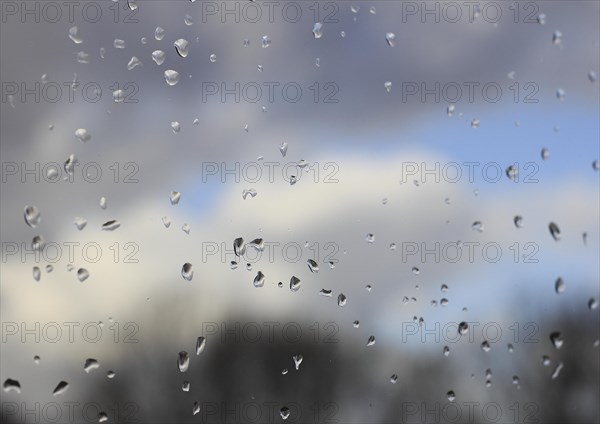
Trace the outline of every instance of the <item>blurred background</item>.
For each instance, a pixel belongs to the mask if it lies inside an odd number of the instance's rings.
[[[136,1],[57,2],[1,1],[1,219],[2,422],[272,423],[599,422],[599,139],[600,4],[596,1],[472,2],[430,1]],[[233,251],[239,237],[246,248]]]

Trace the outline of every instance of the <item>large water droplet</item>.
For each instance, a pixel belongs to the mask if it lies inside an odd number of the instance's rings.
[[[560,232],[558,225],[553,222],[550,222],[549,225],[549,230],[552,236],[555,241],[559,241],[561,237]]]
[[[164,63],[166,56],[165,52],[161,50],[156,50],[152,52],[152,58],[155,63],[160,66],[161,65]]]
[[[84,143],[90,140],[91,138],[91,136],[87,130],[88,129],[80,128],[76,130],[75,133],[76,138],[80,141]]]
[[[258,271],[257,274],[254,279],[253,283],[254,287],[259,288],[264,286],[265,277],[263,273],[260,271]]]
[[[191,263],[185,263],[182,267],[181,274],[184,279],[188,281],[191,281],[193,277],[193,268]]]
[[[178,355],[177,365],[180,372],[185,372],[187,371],[189,367],[190,359],[188,353],[185,351],[180,351]]]
[[[5,380],[3,384],[3,388],[4,392],[9,392],[13,391],[20,395],[21,391],[21,386],[19,382],[19,381],[8,378],[8,379]]]
[[[84,268],[80,268],[77,272],[77,278],[78,278],[80,282],[84,282],[90,276],[89,272],[85,269]]]
[[[234,254],[239,257],[239,256],[243,256],[245,253],[246,245],[243,238],[240,237],[235,239],[233,245],[234,243]]]
[[[312,259],[308,259],[307,261],[310,271],[314,273],[318,273],[319,269],[319,267],[317,263],[313,260]]]
[[[186,26],[190,26],[194,24],[193,19],[191,15],[187,14],[186,15],[184,19],[184,22]]]
[[[100,366],[99,362],[95,359],[91,358],[89,358],[85,360],[84,366],[84,370],[86,373],[90,373],[91,371],[99,368]]]
[[[176,50],[180,57],[184,58],[188,56],[189,50],[189,44],[187,40],[181,38],[181,39],[176,40],[174,43]]]
[[[56,396],[64,393],[68,389],[69,385],[70,384],[65,381],[60,381],[56,387],[53,392],[53,395]]]
[[[39,223],[40,223],[41,217],[39,210],[34,206],[26,206],[24,210],[24,217],[26,224],[32,228],[36,228]]]
[[[164,77],[167,84],[171,86],[172,86],[176,85],[179,81],[179,74],[177,71],[171,70],[166,70],[164,73]]]

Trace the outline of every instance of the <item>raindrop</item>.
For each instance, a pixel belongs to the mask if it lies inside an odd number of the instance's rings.
[[[170,198],[170,201],[171,205],[176,205],[178,204],[181,197],[181,193],[176,191],[172,191],[169,198]]]
[[[447,306],[449,302],[448,303],[448,299],[444,298],[443,297],[440,301],[441,306],[443,307]]]
[[[295,364],[295,369],[298,370],[300,366],[303,361],[303,357],[301,354],[297,354],[293,356],[294,366]]]
[[[38,266],[34,266],[32,271],[33,277],[35,281],[40,281],[41,277],[41,271],[39,267]]]
[[[319,292],[320,295],[327,297],[332,297],[332,290],[326,289],[321,289]]]
[[[543,148],[541,151],[541,157],[544,161],[548,159],[549,157],[549,150],[547,148]]]
[[[480,124],[480,123],[479,119],[474,118],[471,122],[471,127],[474,128],[478,128]]]
[[[120,39],[115,39],[113,44],[115,49],[124,49],[126,46],[126,44],[124,40]]]
[[[128,70],[132,70],[136,67],[138,66],[142,66],[143,64],[136,56],[132,56],[132,57],[129,62],[128,61],[127,68]]]
[[[518,168],[512,165],[508,166],[505,172],[506,172],[507,177],[511,180],[516,181],[518,174]]]
[[[81,268],[77,270],[77,278],[78,278],[80,282],[84,282],[90,276],[89,272],[85,269],[83,268]]]
[[[368,243],[374,243],[375,239],[375,238],[374,234],[370,233],[368,233],[365,238]]]
[[[237,269],[238,265],[239,264],[235,261],[231,261],[230,264],[230,269],[235,270],[233,269]]]
[[[595,171],[599,171],[600,169],[600,162],[597,160],[596,160],[592,163],[592,167]]]
[[[264,250],[265,245],[264,244],[264,240],[261,238],[257,238],[248,243],[248,246],[253,248],[258,252],[263,252]]]
[[[66,171],[68,175],[73,175],[75,168],[75,167],[78,163],[78,160],[73,153],[67,159],[64,164],[65,173]]]
[[[283,158],[284,157],[285,157],[287,153],[288,147],[288,143],[286,142],[282,142],[281,146],[279,148],[280,152]]]
[[[310,271],[314,273],[318,273],[319,269],[319,267],[317,263],[313,260],[312,259],[308,259],[307,261]]]
[[[98,418],[98,422],[102,423],[108,421],[108,417],[106,413],[104,412],[99,412]]]
[[[419,268],[415,267],[412,267],[412,271],[414,275],[419,275],[420,273],[420,272]]]
[[[588,78],[590,82],[594,83],[597,79],[597,75],[595,71],[590,71],[588,74]]]
[[[369,10],[370,13],[374,15],[376,14],[376,8],[372,6],[371,6]]]
[[[179,122],[177,121],[172,121],[171,124],[172,131],[176,134],[180,132],[181,128],[181,126]]]
[[[41,360],[40,356],[36,355],[35,355],[33,359],[34,359],[34,363],[37,364],[38,364],[42,361]]]
[[[101,208],[101,209],[105,210],[107,207],[107,199],[105,197],[101,197],[99,204]]]
[[[189,224],[188,223],[184,223],[182,226],[182,231],[186,233],[187,234],[189,234],[191,230],[191,228]]]
[[[558,294],[560,294],[564,292],[565,290],[565,285],[563,279],[559,277],[555,282],[555,292]]]
[[[250,40],[246,38],[246,39],[243,40],[243,46],[246,47],[250,46]]]
[[[394,242],[390,243],[389,248],[391,250],[396,250],[397,246],[396,243],[392,243]]]
[[[161,50],[156,50],[152,52],[152,58],[154,62],[158,65],[162,65],[164,63],[166,56],[165,52]]]
[[[99,362],[95,359],[91,358],[89,358],[85,360],[84,366],[84,370],[86,373],[90,373],[91,371],[99,368],[100,366]]]
[[[100,49],[99,53],[101,58],[104,59],[105,55],[105,48],[100,48]]]
[[[555,45],[561,44],[563,34],[559,31],[557,30],[553,32],[552,43]]]
[[[174,45],[176,49],[176,50],[180,57],[184,58],[188,56],[189,50],[188,41],[184,39],[179,39],[174,42]]]
[[[108,221],[102,225],[102,230],[111,231],[112,231],[119,228],[120,226],[120,222],[117,220],[112,220]]]
[[[594,310],[598,307],[598,303],[596,299],[594,298],[590,298],[588,302],[588,306],[589,310]]]
[[[523,225],[523,220],[522,216],[518,215],[516,215],[513,220],[516,227],[517,228],[523,228],[524,224]]]
[[[171,70],[166,70],[164,73],[164,77],[167,84],[171,86],[172,86],[176,85],[179,81],[179,74],[177,71]]]
[[[447,292],[448,290],[448,286],[446,284],[442,284],[440,290],[443,292]]]
[[[246,245],[242,237],[234,239],[234,254],[239,257],[239,256],[243,256],[245,253]]]
[[[448,346],[444,346],[443,351],[444,356],[449,356],[450,352],[450,348]]]
[[[125,99],[125,94],[124,90],[119,89],[114,91],[113,90],[112,96],[113,94],[113,101],[116,103],[122,103]]]
[[[182,384],[182,391],[187,392],[189,392],[190,388],[190,382],[186,380]]]
[[[546,15],[542,13],[538,15],[537,20],[538,24],[543,25],[545,25],[546,21]]]
[[[559,227],[554,222],[550,222],[549,225],[549,229],[550,233],[555,241],[559,241],[561,237]]]
[[[8,379],[5,380],[3,384],[3,388],[4,392],[8,392],[13,391],[20,395],[21,391],[21,387],[19,381],[8,378]]]
[[[69,385],[70,384],[65,381],[60,381],[62,382],[59,382],[55,389],[54,388],[53,395],[56,396],[62,394],[68,389]]]
[[[301,284],[301,280],[295,276],[292,276],[290,280],[290,290],[293,292],[297,292],[300,288]]]
[[[163,224],[166,228],[169,228],[171,224],[171,222],[169,218],[167,216],[163,216],[161,219]]]
[[[369,285],[366,285],[365,289],[369,292],[371,292],[372,288],[372,286],[368,284]]]
[[[271,42],[271,40],[269,36],[268,35],[264,35],[261,40],[261,42],[262,48],[266,48],[270,46]]]
[[[392,32],[387,32],[385,36],[385,37],[387,43],[390,47],[394,47],[395,45],[395,34]]]
[[[387,80],[384,84],[384,87],[387,93],[391,92],[392,86],[392,82],[388,81]]]
[[[398,379],[398,376],[395,374],[394,374],[390,377],[390,381],[392,384],[396,384]]]
[[[199,404],[196,400],[194,403],[192,413],[193,411],[193,415],[197,415],[200,411],[201,409]]]
[[[370,336],[368,339],[367,344],[367,346],[373,346],[375,343],[375,338],[374,336]]]
[[[181,274],[184,279],[188,281],[191,281],[193,277],[193,268],[191,263],[185,263],[182,267]]]
[[[253,198],[258,194],[256,190],[252,188],[250,189],[244,189],[242,192],[242,196],[245,201],[247,197],[249,194],[251,198]]]
[[[287,420],[288,419],[290,415],[290,409],[284,406],[280,410],[280,415],[283,420]]]
[[[483,232],[484,229],[483,225],[481,221],[474,221],[472,225],[472,229],[477,231],[479,232]]]
[[[338,306],[343,307],[346,305],[347,301],[347,300],[346,296],[342,293],[340,293],[338,297]]]
[[[558,363],[553,372],[551,376],[552,379],[557,379],[564,365],[563,362],[559,362],[561,363]]]
[[[113,378],[117,375],[116,374],[114,371],[110,370],[109,370],[106,375],[108,379],[115,379]]]
[[[155,30],[155,39],[160,41],[161,40],[163,39],[165,35],[165,31],[162,27],[158,26]]]
[[[83,41],[82,37],[79,35],[79,31],[77,26],[74,26],[69,29],[68,34],[69,38],[76,44],[81,44]]]
[[[319,22],[315,22],[314,26],[312,31],[315,39],[317,39],[321,38],[323,34],[323,29],[322,31],[323,25],[323,24]]]
[[[550,340],[556,349],[560,349],[562,346],[564,342],[562,335],[560,332],[552,332],[549,337],[550,337]]]
[[[359,328],[360,322],[357,320],[356,319],[353,323],[353,327],[355,328]]]
[[[216,54],[211,54],[209,57],[210,62],[215,63],[217,59]]]
[[[188,353],[185,351],[180,351],[178,355],[177,365],[180,372],[185,372],[187,371],[189,367],[190,359]]]
[[[206,345],[206,338],[201,336],[197,338],[196,345],[196,355],[200,355],[204,350]]]
[[[542,358],[542,362],[543,366],[549,366],[551,364],[551,360],[547,355],[543,355]]]
[[[464,335],[468,333],[469,329],[469,327],[467,323],[463,321],[459,324],[458,329],[460,335]]]
[[[566,94],[565,90],[561,88],[558,88],[556,92],[556,96],[559,101],[564,101]]]
[[[483,341],[481,344],[481,349],[485,352],[489,352],[491,348],[489,342],[487,341]]]
[[[24,217],[26,224],[32,228],[36,228],[36,226],[40,223],[41,217],[39,210],[34,206],[26,206],[24,210]]]
[[[452,105],[447,106],[446,112],[448,117],[452,117],[454,113],[455,109],[455,105],[451,104]]]
[[[452,402],[454,401],[456,396],[455,397],[455,393],[452,391],[448,391],[447,393],[447,397],[448,401]]]
[[[260,271],[258,271],[258,272],[254,279],[253,283],[254,287],[259,288],[264,286],[264,274]]]
[[[186,26],[190,26],[194,24],[193,19],[191,15],[187,14],[186,15],[184,19],[184,22]]]

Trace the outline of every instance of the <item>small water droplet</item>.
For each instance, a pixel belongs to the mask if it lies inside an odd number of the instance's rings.
[[[290,280],[290,289],[292,292],[296,292],[300,289],[301,285],[301,280],[295,276],[292,276]]]
[[[244,189],[242,192],[242,196],[245,201],[247,197],[249,194],[251,198],[253,198],[258,194],[256,190],[252,188],[248,189]]]
[[[454,401],[456,397],[454,391],[448,391],[447,393],[447,397],[448,401],[452,402]]]
[[[312,30],[314,38],[317,39],[321,38],[323,34],[323,24],[319,22],[316,22],[314,25],[313,30]]]
[[[283,420],[287,420],[288,419],[290,415],[290,409],[284,406],[280,410],[280,415]]]
[[[192,409],[193,415],[197,415],[200,411],[201,409],[199,403],[196,401],[195,401]]]
[[[484,230],[484,229],[483,225],[481,221],[474,221],[472,225],[472,229],[479,232],[483,232]]]
[[[137,58],[136,56],[132,56],[130,60],[127,65],[127,69],[130,71],[137,67],[137,66],[141,66],[143,65],[142,61]]]
[[[177,365],[180,372],[185,372],[187,371],[189,367],[190,359],[188,353],[185,351],[180,351],[178,355]]]
[[[370,14],[375,15],[376,13],[376,8],[373,6],[371,6],[369,10]]]
[[[558,378],[559,375],[564,366],[563,362],[559,362],[561,363],[558,363],[553,372],[551,376],[551,379],[555,379]]]
[[[253,283],[254,287],[259,288],[264,286],[265,277],[263,273],[260,271],[258,271],[257,274],[254,279]]]
[[[464,335],[468,333],[469,329],[469,327],[467,323],[463,321],[463,322],[460,323],[458,327],[458,331],[460,335]]]
[[[326,297],[332,297],[332,290],[326,289],[321,289],[319,292],[320,295]]]
[[[286,142],[282,142],[281,146],[279,148],[280,152],[283,158],[284,157],[285,157],[287,153],[288,147],[288,143]]]
[[[164,73],[164,77],[167,84],[171,86],[172,86],[176,85],[179,81],[179,74],[177,71],[171,70],[166,70]]]
[[[368,233],[365,237],[366,241],[369,243],[374,243],[375,239],[375,238],[374,234],[370,233]]]
[[[338,301],[337,299],[338,305],[338,306],[343,307],[346,305],[347,301],[347,300],[346,296],[342,293],[341,292],[338,296]]]
[[[184,22],[186,26],[190,26],[193,25],[194,22],[192,16],[188,14],[187,13],[184,19]]]
[[[32,274],[35,281],[40,281],[41,277],[41,271],[39,267],[38,266],[34,266],[33,269]]]
[[[308,259],[307,261],[310,271],[314,273],[318,273],[319,269],[318,263],[311,259]]]
[[[303,357],[301,354],[297,354],[293,356],[294,366],[295,364],[295,369],[298,370],[300,366],[303,361]]]
[[[595,160],[594,162],[593,160],[592,167],[595,171],[599,171],[600,169],[600,162],[597,160]]]
[[[89,273],[86,269],[82,268],[79,268],[77,271],[77,278],[78,278],[80,282],[84,282],[85,280],[89,278],[90,274]]]
[[[555,292],[558,294],[560,294],[564,292],[565,290],[565,285],[563,280],[560,276],[555,282]]]
[[[480,120],[475,118],[471,121],[471,127],[474,128],[479,128],[480,122]]]
[[[268,35],[264,35],[263,37],[262,35],[261,42],[262,48],[266,48],[270,46],[271,44],[271,40],[269,36]]]
[[[182,267],[181,274],[184,279],[188,281],[191,281],[193,277],[193,267],[191,263],[185,263]]]
[[[40,356],[36,355],[35,355],[33,359],[34,359],[34,363],[37,365],[38,364],[40,364],[41,360]]]
[[[246,39],[243,40],[243,46],[246,47],[250,46],[250,40],[246,38]]]
[[[176,205],[178,204],[181,197],[181,193],[176,191],[172,191],[170,194],[170,197],[169,197],[171,205]]]
[[[171,124],[170,123],[173,133],[175,134],[179,133],[181,129],[181,126],[179,122],[177,121],[172,121]]]
[[[13,391],[20,395],[21,391],[21,386],[19,382],[19,381],[8,378],[8,379],[5,380],[3,384],[3,388],[4,392],[9,392]]]
[[[353,327],[355,328],[359,328],[360,324],[361,323],[357,320],[356,319],[353,323]]]
[[[60,381],[56,387],[53,392],[53,395],[56,396],[64,393],[68,389],[69,385],[70,384],[65,381]]]
[[[120,222],[117,220],[110,220],[103,224],[101,229],[105,231],[113,231],[119,228],[120,226]]]
[[[559,31],[557,30],[553,32],[552,43],[555,45],[561,44],[562,42],[562,38],[563,34]]]
[[[392,32],[387,32],[385,36],[385,37],[387,43],[390,47],[394,47],[395,45],[395,34]]]
[[[126,43],[124,40],[120,39],[114,39],[113,46],[114,44],[114,48],[119,49],[123,49],[126,47]]]
[[[206,338],[201,336],[197,338],[196,345],[196,355],[200,355],[204,350],[206,345]]]
[[[109,370],[106,375],[108,379],[114,379],[116,375],[115,371]]]
[[[552,343],[556,349],[560,349],[564,343],[564,341],[561,333],[559,332],[552,332],[549,337]]]
[[[391,92],[392,86],[392,82],[388,81],[387,80],[384,84],[384,87],[387,93]]]
[[[155,39],[160,41],[161,40],[163,39],[165,35],[165,31],[162,27],[158,26],[155,30]]]
[[[444,356],[449,356],[450,352],[450,348],[448,346],[444,346],[443,351]]]
[[[171,224],[171,222],[169,218],[167,216],[163,216],[161,219],[163,224],[166,228],[169,228]]]
[[[555,241],[559,241],[561,239],[560,230],[558,226],[558,225],[553,222],[550,222],[549,225],[549,229],[550,233]]]
[[[589,310],[593,310],[597,309],[598,305],[598,303],[596,299],[594,298],[590,298],[588,302],[588,308]]]
[[[107,207],[107,201],[106,197],[101,197],[99,203],[99,205],[104,211]]]
[[[152,58],[155,63],[160,66],[161,65],[164,63],[166,56],[165,52],[161,50],[156,50],[152,52]]]
[[[372,346],[374,345],[376,341],[374,336],[370,336],[368,339],[367,344],[367,346]]]
[[[485,352],[489,352],[491,348],[489,342],[487,341],[483,341],[481,344],[481,349]]]
[[[447,106],[446,112],[448,117],[452,117],[454,113],[455,109],[455,105],[451,104],[452,105]]]
[[[391,374],[390,381],[392,384],[396,384],[398,379],[398,376],[395,374],[393,374],[392,376]]]

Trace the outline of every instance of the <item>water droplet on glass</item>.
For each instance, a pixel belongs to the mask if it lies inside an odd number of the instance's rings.
[[[481,344],[481,349],[485,352],[489,352],[491,348],[489,342],[487,341],[483,341]]]
[[[190,26],[194,24],[193,19],[191,15],[187,14],[186,15],[184,19],[184,22],[186,26]]]
[[[76,44],[81,44],[83,41],[82,37],[79,35],[79,31],[77,26],[74,26],[69,29],[68,34],[69,38]]]
[[[479,232],[483,232],[484,229],[483,225],[481,221],[474,221],[472,225],[472,229],[477,231]]]
[[[563,34],[559,31],[557,30],[553,32],[552,43],[555,45],[561,44]]]
[[[84,282],[90,276],[89,272],[85,269],[83,268],[81,268],[77,270],[77,278],[78,278],[80,282]]]
[[[193,277],[193,268],[191,263],[185,263],[182,267],[181,274],[184,279],[188,281],[191,281]]]
[[[206,345],[206,341],[205,337],[201,337],[198,337],[196,343],[196,355],[200,355],[204,350]]]
[[[384,84],[384,87],[387,93],[391,92],[392,86],[392,82],[388,81],[387,80]]]
[[[552,343],[556,349],[560,349],[562,346],[564,342],[562,335],[560,332],[552,332],[549,337]]]
[[[114,371],[110,370],[109,370],[106,375],[108,379],[115,379],[113,378],[117,375],[116,374]]]
[[[514,352],[514,348],[512,344],[509,344],[508,343],[507,348],[510,353]]]
[[[250,40],[246,38],[246,39],[243,40],[243,46],[246,47],[250,46]]]
[[[447,393],[447,397],[448,401],[452,402],[454,401],[456,396],[455,397],[455,393],[452,391],[448,391]]]
[[[506,175],[510,180],[515,181],[516,181],[518,174],[518,168],[515,166],[511,165],[509,166],[508,166],[505,172],[506,172]]]
[[[287,153],[288,147],[288,143],[286,142],[282,142],[281,146],[279,148],[280,152],[283,158],[284,157],[285,157]]]
[[[101,229],[107,231],[113,231],[119,228],[120,226],[120,222],[117,220],[110,220],[103,224]]]
[[[318,39],[322,37],[323,33],[322,28],[323,28],[323,24],[319,22],[315,22],[314,26],[312,31],[315,39]]]
[[[595,171],[599,171],[600,169],[600,161],[596,160],[592,163],[592,167]]]
[[[75,137],[84,143],[90,140],[91,138],[91,136],[87,130],[82,128],[80,128],[75,131]]]
[[[95,359],[91,358],[89,358],[85,360],[84,366],[84,370],[86,373],[90,373],[91,371],[99,368],[100,366],[99,362]]]
[[[107,201],[106,197],[101,197],[99,203],[99,205],[104,211],[107,207]]]
[[[471,127],[474,128],[479,128],[480,123],[479,119],[474,118],[471,122]]]
[[[559,277],[555,282],[555,292],[558,294],[560,294],[564,292],[565,290],[565,285],[563,279]]]
[[[355,14],[359,12],[360,6],[351,5],[350,10],[351,8],[351,12]]]
[[[33,277],[35,281],[40,281],[41,277],[41,271],[39,267],[35,266],[34,266],[32,271]]]
[[[170,194],[170,197],[169,197],[171,205],[176,205],[178,204],[181,197],[181,193],[176,191],[172,191]]]
[[[319,269],[319,267],[317,263],[313,260],[312,259],[308,259],[307,261],[310,271],[314,273],[318,273]]]
[[[3,388],[4,392],[9,392],[13,391],[20,395],[21,391],[21,387],[19,381],[8,378],[8,379],[5,380],[3,384]]]
[[[124,49],[126,46],[126,44],[124,40],[120,39],[114,39],[114,44],[113,42],[114,48],[119,49]]]
[[[290,409],[284,406],[280,410],[280,415],[283,420],[287,420],[288,419],[290,415]]]
[[[38,364],[42,361],[41,360],[40,356],[36,355],[35,355],[33,359],[34,359],[34,363],[37,364]]]
[[[398,379],[398,376],[395,374],[394,374],[390,377],[390,381],[392,384],[396,384]]]
[[[594,298],[590,298],[588,302],[588,309],[590,310],[594,310],[598,307],[598,303],[596,299]]]
[[[565,90],[561,88],[558,88],[556,92],[556,96],[559,101],[564,101],[566,94]]]
[[[104,59],[105,57],[105,48],[100,48],[99,53],[101,58]]]
[[[172,86],[176,85],[179,81],[179,74],[177,71],[171,70],[166,70],[164,73],[164,78],[168,85]]]
[[[155,30],[155,39],[160,41],[161,40],[163,39],[165,35],[165,31],[162,27],[158,26]]]
[[[132,70],[136,67],[138,66],[142,66],[143,64],[136,56],[132,56],[132,57],[129,62],[128,61],[127,68],[128,70]]]
[[[199,403],[196,401],[195,401],[192,409],[193,415],[197,415],[200,411],[201,409]]]
[[[187,371],[189,367],[190,359],[188,353],[185,351],[180,351],[178,355],[177,365],[180,372],[185,372]]]
[[[163,216],[161,219],[163,224],[166,228],[169,228],[171,224],[171,222],[169,218],[167,216]]]
[[[326,289],[321,289],[319,292],[319,294],[325,297],[332,297],[332,290]]]
[[[179,39],[174,42],[174,45],[176,49],[176,50],[180,57],[184,58],[188,56],[189,50],[188,41],[184,39]]]
[[[395,45],[395,34],[392,32],[387,32],[385,36],[385,37],[387,43],[390,47],[394,47]]]
[[[244,241],[241,237],[235,239],[233,245],[234,243],[234,254],[239,257],[244,255],[246,246]]]
[[[468,333],[469,329],[469,327],[467,323],[463,321],[463,322],[460,323],[458,327],[458,331],[460,335],[464,335]]]
[[[293,356],[294,366],[295,364],[295,369],[298,370],[300,366],[303,361],[303,357],[301,354],[297,354]]]
[[[247,197],[249,194],[251,198],[253,198],[258,194],[256,190],[252,188],[250,189],[244,189],[242,192],[242,196],[245,201]]]
[[[36,228],[39,223],[40,223],[41,217],[39,210],[34,206],[26,206],[24,210],[24,217],[26,224],[32,228]]]
[[[158,65],[162,65],[164,63],[166,56],[165,52],[161,50],[155,50],[154,52],[153,50],[152,57],[153,61]]]
[[[553,372],[551,376],[552,379],[557,379],[564,365],[563,362],[559,362],[561,363],[558,363]]]
[[[375,344],[375,340],[376,341],[374,336],[370,336],[368,339],[367,344],[367,346],[373,346]]]
[[[262,48],[266,48],[270,46],[271,42],[271,40],[269,36],[268,35],[264,35],[263,37],[262,35],[261,42]]]
[[[70,384],[65,381],[60,381],[62,382],[59,382],[55,389],[54,388],[53,395],[56,396],[62,394],[68,389],[69,385]]]
[[[180,132],[181,128],[181,126],[179,122],[177,121],[172,121],[171,124],[172,131],[176,134]]]
[[[300,288],[301,284],[301,280],[295,276],[292,276],[290,280],[290,290],[293,292],[297,292]]]
[[[554,222],[550,222],[549,225],[549,229],[550,233],[555,241],[559,241],[561,237],[559,227]]]
[[[102,423],[108,421],[108,415],[104,412],[99,412],[98,417],[98,422]]]
[[[365,238],[368,243],[374,243],[375,239],[375,238],[374,234],[370,233],[368,233]]]
[[[347,301],[347,300],[346,296],[342,293],[340,293],[338,297],[338,306],[343,307],[346,305]]]
[[[32,242],[32,249],[35,251],[42,251],[45,245],[45,241],[42,235],[37,235],[33,237]]]
[[[263,273],[260,271],[258,271],[257,274],[254,279],[253,283],[254,287],[259,288],[264,286],[265,277]]]
[[[415,267],[412,267],[412,271],[414,275],[419,275],[420,273],[420,272],[419,268]]]

